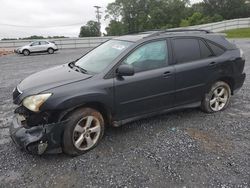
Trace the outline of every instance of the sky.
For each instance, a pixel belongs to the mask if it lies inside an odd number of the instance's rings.
[[[105,11],[107,4],[115,0],[0,0],[0,38],[14,38],[27,37],[32,35],[53,36],[58,36],[77,37],[79,33],[81,26],[86,24],[90,20],[96,20],[95,8],[93,6],[97,5],[101,7],[102,15],[102,32],[105,32],[105,28],[108,24],[108,21],[103,19]],[[192,3],[200,1],[201,0],[191,0]]]

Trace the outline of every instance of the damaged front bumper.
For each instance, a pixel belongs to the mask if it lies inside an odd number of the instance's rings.
[[[17,114],[14,118],[12,124],[10,128],[10,133],[11,137],[14,142],[18,147],[27,151],[30,153],[40,155],[44,153],[57,153],[61,152],[62,134],[67,121],[64,121],[56,123],[40,125],[29,127],[23,126],[20,119],[21,116]]]

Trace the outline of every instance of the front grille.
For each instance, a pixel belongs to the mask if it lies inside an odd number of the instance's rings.
[[[23,93],[17,88],[19,87],[16,87],[13,92],[13,100],[14,100]]]

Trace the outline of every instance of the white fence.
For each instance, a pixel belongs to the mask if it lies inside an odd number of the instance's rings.
[[[49,39],[50,41],[54,41],[58,46],[60,49],[69,48],[92,48],[112,38],[113,37],[88,37],[84,38],[69,38],[53,39]],[[250,27],[250,18],[243,18],[239,19],[227,20],[225,21],[207,24],[192,26],[184,28],[193,29],[201,29],[210,30],[214,32],[219,32],[228,30],[232,29],[245,28]],[[27,44],[34,40],[8,40],[4,41],[0,41],[0,48],[9,49],[11,49],[22,46]]]
[[[53,41],[57,44],[58,48],[62,49],[67,48],[92,48],[112,38],[113,37],[86,37],[84,38],[68,38],[52,39],[48,39],[48,41]],[[22,46],[26,45],[35,40],[2,40],[4,41],[0,41],[0,48],[9,49],[13,49]]]
[[[185,28],[194,29],[202,29],[209,30],[215,32],[220,32],[233,29],[244,28],[250,27],[250,18],[240,18],[242,19],[237,19],[229,20],[218,22],[206,24],[193,26],[187,27]]]

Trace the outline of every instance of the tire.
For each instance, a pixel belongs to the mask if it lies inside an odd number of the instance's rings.
[[[231,90],[230,86],[226,83],[222,81],[217,81],[217,82],[213,84],[209,92],[205,94],[205,95],[202,101],[201,108],[204,112],[209,113],[213,113],[225,110],[228,106],[230,102],[231,94]]]
[[[65,153],[71,156],[77,156],[83,154],[92,149],[99,143],[104,133],[104,120],[100,112],[97,111],[91,108],[82,108],[75,111],[68,116],[69,121],[66,126],[64,130],[63,139],[63,144],[62,142],[64,154]]]
[[[49,54],[53,54],[54,53],[54,49],[52,48],[50,48],[47,50]]]
[[[22,51],[24,52],[22,52],[24,56],[29,56],[30,55],[30,51],[26,49],[24,50]]]

